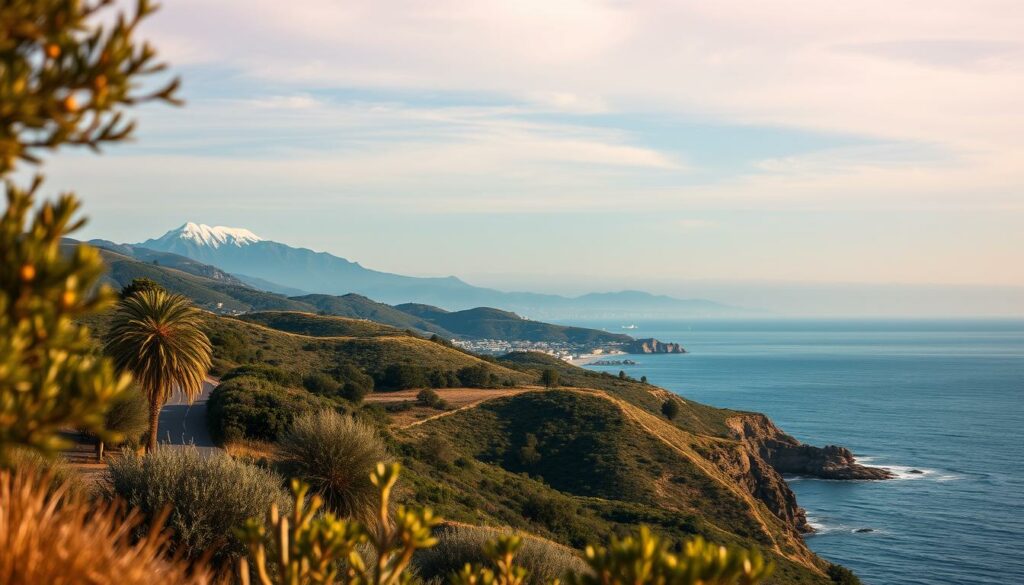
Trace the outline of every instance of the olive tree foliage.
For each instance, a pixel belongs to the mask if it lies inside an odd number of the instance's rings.
[[[50,454],[64,446],[58,433],[61,428],[73,426],[109,439],[104,428],[105,412],[127,387],[130,379],[117,375],[109,361],[97,355],[87,328],[77,324],[75,320],[105,307],[112,297],[108,290],[92,292],[103,271],[101,259],[95,249],[80,246],[70,256],[61,252],[59,240],[82,223],[74,217],[79,204],[69,196],[42,206],[25,228],[32,203],[32,194],[8,185],[8,206],[0,222],[0,460],[9,448],[19,446]]]
[[[39,163],[41,153],[67,145],[93,148],[127,139],[134,127],[125,117],[125,109],[145,101],[176,102],[177,80],[143,90],[141,80],[165,67],[156,61],[153,47],[134,38],[139,23],[154,11],[152,3],[140,0],[132,12],[114,15],[113,0],[7,0],[0,4],[0,178],[4,179],[7,205],[0,220],[0,461],[9,447],[26,447],[49,455],[63,446],[57,430],[71,426],[110,438],[103,428],[104,414],[110,403],[127,388],[128,378],[117,375],[109,362],[94,353],[88,329],[78,324],[78,319],[103,309],[113,298],[112,292],[97,286],[104,267],[97,250],[81,245],[69,253],[61,250],[61,241],[83,225],[77,200],[71,193],[37,206],[35,197],[43,179],[36,177],[28,187],[19,187],[8,179],[19,162]]]
[[[158,100],[176,103],[177,79],[147,91],[139,88],[141,78],[163,70],[166,65],[157,61],[154,47],[134,39],[139,24],[156,9],[149,0],[139,0],[132,14],[119,13],[108,26],[104,9],[114,6],[114,0],[6,0],[0,10],[0,174],[8,174],[19,160],[39,162],[39,151],[56,149],[63,145],[80,145],[98,149],[101,145],[126,139],[133,131],[134,123],[125,119],[124,108],[147,101]]]

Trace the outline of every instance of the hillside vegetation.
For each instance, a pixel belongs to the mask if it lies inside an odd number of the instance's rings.
[[[629,335],[615,334],[593,329],[557,325],[524,319],[514,313],[493,308],[483,307],[452,312],[427,305],[417,304],[404,304],[395,306],[400,310],[412,314],[463,337],[506,340],[510,341],[563,342],[584,345],[592,345],[608,343],[625,343],[633,340]]]

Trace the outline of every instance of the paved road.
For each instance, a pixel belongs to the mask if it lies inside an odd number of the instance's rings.
[[[161,444],[180,446],[193,445],[201,452],[208,455],[218,450],[209,433],[206,420],[207,412],[207,401],[210,393],[219,381],[208,377],[203,386],[203,390],[199,397],[191,404],[180,394],[176,393],[161,410],[158,427],[158,439]]]

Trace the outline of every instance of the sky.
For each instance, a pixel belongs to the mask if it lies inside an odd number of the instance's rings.
[[[472,283],[511,289],[565,293],[640,288],[682,297],[709,296],[728,302],[755,302],[783,312],[1008,314],[1024,315],[1024,4],[1018,0],[704,1],[487,0],[414,2],[391,0],[169,0],[143,31],[183,81],[184,108],[153,105],[139,109],[137,141],[94,154],[59,154],[45,165],[49,189],[78,191],[92,220],[84,236],[139,242],[190,221],[247,228],[267,239],[327,251],[378,269],[413,275],[457,275]]]

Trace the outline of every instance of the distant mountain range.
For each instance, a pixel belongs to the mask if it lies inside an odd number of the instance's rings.
[[[592,347],[627,344],[633,340],[630,336],[593,329],[565,326],[524,319],[514,313],[490,308],[477,308],[452,312],[431,305],[413,304],[396,307],[353,293],[339,296],[318,294],[287,297],[281,294],[259,290],[216,268],[176,254],[94,240],[90,243],[98,247],[107,267],[104,283],[119,289],[139,278],[148,278],[170,291],[188,296],[199,306],[217,313],[242,314],[249,320],[296,333],[311,334],[308,330],[288,328],[314,326],[323,330],[325,322],[309,320],[319,314],[372,321],[399,329],[439,335],[447,339],[497,339],[509,341],[556,342]],[[68,240],[67,246],[78,245],[74,240]],[[300,312],[307,314],[308,318],[298,316]]]
[[[175,254],[218,268],[231,277],[259,289],[294,296],[310,293],[332,295],[359,294],[387,304],[420,303],[455,311],[484,306],[495,307],[536,318],[620,318],[722,316],[742,314],[744,310],[701,299],[680,299],[637,291],[594,293],[572,298],[558,295],[523,292],[507,292],[471,285],[455,277],[411,277],[368,269],[355,262],[324,252],[317,252],[263,239],[247,229],[209,226],[190,222],[157,238],[122,248],[143,249]],[[118,245],[99,240],[100,245],[116,250]]]

